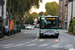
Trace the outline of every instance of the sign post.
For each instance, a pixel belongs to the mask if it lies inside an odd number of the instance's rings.
[[[22,24],[21,29],[25,29],[24,23],[23,22],[24,20],[23,15],[24,17],[23,13],[24,9],[23,11],[23,3],[22,6]]]

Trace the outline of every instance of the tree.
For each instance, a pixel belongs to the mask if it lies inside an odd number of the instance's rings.
[[[42,2],[42,0],[7,0],[7,5],[8,17],[9,19],[9,13],[11,12],[13,16],[13,19],[16,19],[14,18],[19,16],[22,17],[22,6],[23,8],[23,15],[24,13],[24,12],[28,12],[30,10],[31,6],[36,5],[37,8],[39,8],[39,1]]]
[[[33,12],[33,13],[29,15],[28,21],[29,23],[33,23],[36,18],[37,20],[39,16],[40,15],[35,12]]]
[[[40,12],[39,14],[40,16],[45,15],[47,14],[44,12]]]
[[[57,2],[53,1],[54,2],[48,2],[45,4],[46,14],[48,15],[57,16],[58,14],[58,8],[59,6]]]

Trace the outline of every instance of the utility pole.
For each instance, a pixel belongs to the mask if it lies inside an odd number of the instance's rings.
[[[1,30],[2,36],[4,39],[3,28],[3,0],[2,1],[2,21],[1,26],[2,26]]]
[[[72,21],[73,13],[73,0],[72,0],[72,4],[71,11],[71,19]]]

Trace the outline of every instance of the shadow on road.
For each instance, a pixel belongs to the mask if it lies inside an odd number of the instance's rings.
[[[40,37],[37,38],[42,39],[59,39],[53,36],[45,36],[40,38]]]

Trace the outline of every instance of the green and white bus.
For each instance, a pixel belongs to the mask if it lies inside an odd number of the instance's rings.
[[[39,35],[40,37],[47,36],[55,36],[57,39],[59,35],[59,17],[57,16],[41,16],[40,19],[40,31]]]

